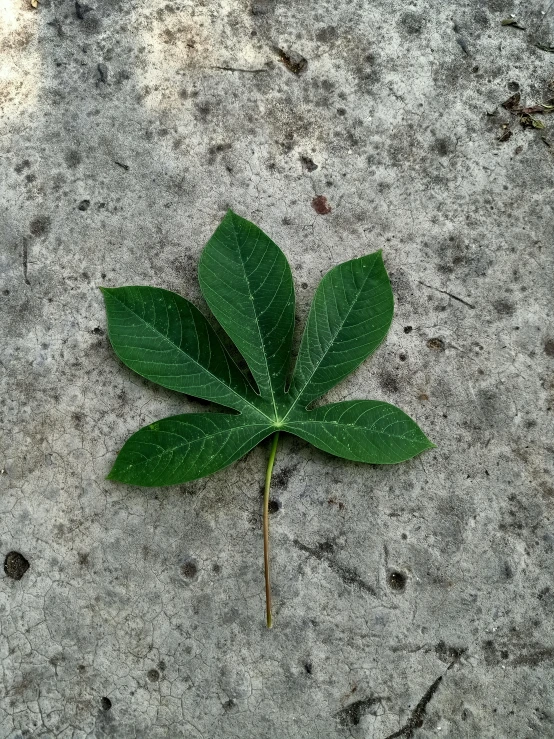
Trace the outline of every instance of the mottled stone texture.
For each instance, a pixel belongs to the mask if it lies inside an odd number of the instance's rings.
[[[554,115],[537,116],[546,128],[522,128],[517,115],[498,106],[518,89],[524,106],[553,98],[554,56],[533,44],[553,44],[550,3],[497,0],[444,0],[200,1],[42,0],[36,10],[25,0],[0,0],[0,229],[1,371],[0,580],[0,739],[365,739],[397,736],[514,739],[554,737],[553,430],[554,375],[553,242]],[[151,284],[181,292],[203,308],[196,273],[200,250],[229,205],[264,228],[288,254],[296,283],[300,324],[321,274],[339,262],[382,248],[397,302],[391,335],[375,356],[330,395],[333,400],[368,396],[394,402],[415,417],[439,448],[399,467],[370,467],[334,459],[288,436],[279,448],[271,518],[275,629],[264,627],[260,491],[269,444],[215,476],[176,488],[140,490],[103,480],[125,438],[145,423],[201,405],[142,380],[119,363],[108,343],[99,285]],[[526,30],[500,25],[511,13]]]

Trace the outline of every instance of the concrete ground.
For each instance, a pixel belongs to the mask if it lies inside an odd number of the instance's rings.
[[[494,0],[341,1],[191,0],[64,0],[0,0],[0,331],[1,339],[0,552],[0,739],[316,739],[417,737],[524,739],[554,737],[554,436],[553,236],[554,114],[522,116],[499,105],[518,92],[522,108],[554,98],[553,3]],[[229,206],[265,229],[288,255],[293,270],[301,322],[321,275],[339,262],[382,248],[393,283],[397,309],[389,337],[373,358],[329,395],[332,399],[373,398],[394,402],[413,416],[439,447],[406,464],[375,468],[335,459],[291,437],[283,439],[277,459],[271,523],[275,629],[265,629],[260,496],[269,444],[213,477],[175,488],[140,489],[103,480],[125,438],[144,424],[203,405],[144,381],[120,364],[109,344],[99,285],[150,284],[178,291],[204,308],[197,281],[198,254]]]

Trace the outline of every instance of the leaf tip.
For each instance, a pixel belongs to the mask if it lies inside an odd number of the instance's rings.
[[[116,468],[116,464],[114,464],[107,475],[106,474],[105,480],[116,481],[120,481],[120,480],[117,475]]]
[[[231,208],[229,207],[226,212],[225,216],[223,220],[231,221],[232,222],[236,219],[240,218],[236,212]]]

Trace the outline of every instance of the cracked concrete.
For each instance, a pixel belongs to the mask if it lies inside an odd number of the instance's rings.
[[[546,128],[525,127],[501,103],[518,91],[526,107],[554,98],[553,4],[500,0],[459,0],[454,6],[437,0],[292,3],[269,0],[110,2],[0,0],[1,328],[0,558],[7,563],[0,579],[0,739],[220,739],[384,739],[388,736],[513,738],[554,737],[553,437],[554,329],[552,324],[554,115],[534,115]],[[368,467],[332,458],[289,436],[278,452],[271,521],[275,629],[265,630],[260,497],[268,445],[215,476],[176,488],[153,490],[121,486],[103,480],[123,440],[145,423],[201,405],[143,381],[120,364],[109,346],[99,285],[152,284],[180,292],[203,308],[196,273],[200,250],[228,207],[255,221],[277,241],[291,261],[302,322],[321,274],[339,262],[382,248],[393,283],[397,309],[390,336],[374,357],[329,395],[334,400],[368,396],[394,402],[415,417],[439,448],[398,467]],[[525,30],[501,23],[511,15]]]

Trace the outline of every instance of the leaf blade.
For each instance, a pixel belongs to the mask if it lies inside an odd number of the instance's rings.
[[[355,461],[377,464],[393,464],[410,459],[425,450],[435,446],[412,419],[397,407],[382,401],[360,400],[334,403],[309,411],[298,408],[284,426],[284,430],[299,436],[320,449],[337,456]]]
[[[139,430],[128,439],[119,453],[107,479],[148,487],[178,484],[200,478],[222,469],[243,456],[273,431],[271,426],[239,414],[235,415],[220,413],[179,414],[163,419]]]
[[[322,395],[333,387],[363,362],[383,342],[392,321],[394,301],[389,279],[380,250],[370,255],[340,264],[325,275],[317,288],[308,317],[289,391],[293,406],[297,404],[305,406]]]
[[[199,279],[202,292],[213,314],[245,358],[262,396],[271,403],[276,413],[276,398],[283,393],[289,367],[294,325],[294,288],[289,264],[283,252],[264,232],[252,223],[229,210],[203,250],[199,266]]]
[[[106,305],[109,338],[117,355],[128,367],[142,376],[167,388],[219,403],[240,411],[252,405],[256,395],[244,376],[236,366],[209,323],[194,305],[177,294],[163,289],[143,286],[127,286],[115,288],[101,288]]]

